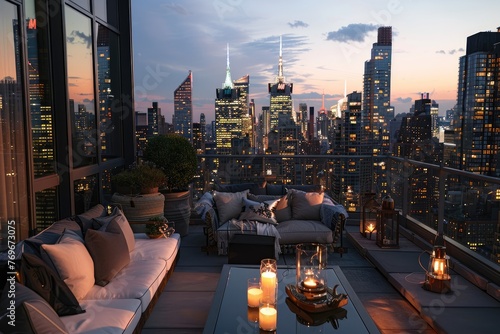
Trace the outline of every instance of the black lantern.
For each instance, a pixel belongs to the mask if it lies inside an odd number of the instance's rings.
[[[384,248],[399,248],[399,210],[394,210],[394,200],[388,195],[382,199],[382,206],[377,211],[377,217],[376,228],[377,232],[376,243],[379,247]]]
[[[446,253],[446,249],[443,234],[438,233],[434,242],[433,251],[431,255],[430,254],[429,264],[423,288],[429,291],[441,293],[447,293],[451,292],[451,277],[449,271],[449,257]]]
[[[371,237],[372,232],[376,229],[377,212],[380,208],[380,204],[376,200],[376,193],[366,193],[363,198],[362,215],[360,222],[360,233],[366,238],[368,234]]]

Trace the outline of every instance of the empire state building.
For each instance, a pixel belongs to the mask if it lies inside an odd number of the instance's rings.
[[[280,35],[280,45],[278,69],[278,75],[276,78],[275,83],[268,83],[268,90],[270,94],[270,130],[278,128],[278,120],[282,117],[288,120],[293,120],[293,112],[292,99],[291,95],[293,90],[293,83],[286,83],[284,74],[283,73],[282,44],[282,39]]]

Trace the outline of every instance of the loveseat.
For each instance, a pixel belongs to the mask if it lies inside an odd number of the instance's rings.
[[[342,231],[345,220],[348,216],[345,209],[326,195],[321,186],[315,185],[282,185],[251,183],[241,184],[222,184],[216,185],[214,190],[204,194],[194,207],[206,222],[207,250],[216,248],[219,255],[227,254],[228,245],[232,237],[236,234],[257,234],[274,235],[277,241],[276,246],[283,250],[284,246],[302,243],[318,243],[336,245],[338,241],[342,242]],[[343,250],[342,246],[333,249]]]
[[[115,208],[111,211],[98,204],[83,214],[58,221],[37,235],[18,243],[16,252],[21,263],[21,284],[12,280],[3,288],[1,303],[0,332],[45,333],[140,333],[144,324],[173,270],[177,260],[181,237],[176,232],[167,238],[149,239],[146,234],[133,233],[127,220],[119,208]],[[15,315],[16,328],[9,324],[9,312]],[[9,311],[10,302],[14,304]]]

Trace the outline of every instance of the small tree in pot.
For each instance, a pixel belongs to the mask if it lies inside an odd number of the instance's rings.
[[[164,215],[170,222],[174,222],[176,231],[182,236],[187,235],[191,210],[189,186],[197,172],[197,159],[195,149],[187,139],[177,134],[168,134],[153,137],[149,139],[145,152],[144,158],[163,170],[166,176],[166,180],[164,189],[160,189],[165,197]]]

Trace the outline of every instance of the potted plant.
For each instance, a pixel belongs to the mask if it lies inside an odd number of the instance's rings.
[[[115,185],[118,192],[124,194],[147,194],[158,193],[158,187],[165,182],[166,176],[162,170],[147,163],[133,166],[129,169],[127,169],[113,176],[112,181]]]
[[[128,169],[121,172],[112,177],[112,181],[116,188],[117,192],[112,195],[112,202],[120,204],[125,215],[129,221],[137,221],[135,222],[145,221],[154,216],[157,216],[163,213],[164,197],[158,190],[160,185],[164,183],[166,177],[162,170],[149,163],[141,163],[143,164],[133,165]]]
[[[182,236],[187,235],[191,210],[191,202],[189,186],[197,172],[197,161],[196,152],[189,140],[177,134],[169,134],[165,135],[161,135],[150,138],[146,147],[144,158],[153,163],[165,173],[166,177],[164,188],[160,190],[165,197],[164,216],[176,224],[176,231]]]
[[[158,216],[156,217],[152,217],[146,225],[146,233],[148,237],[154,239],[162,237],[169,238],[175,231],[173,227],[169,227],[167,219],[162,216]]]

